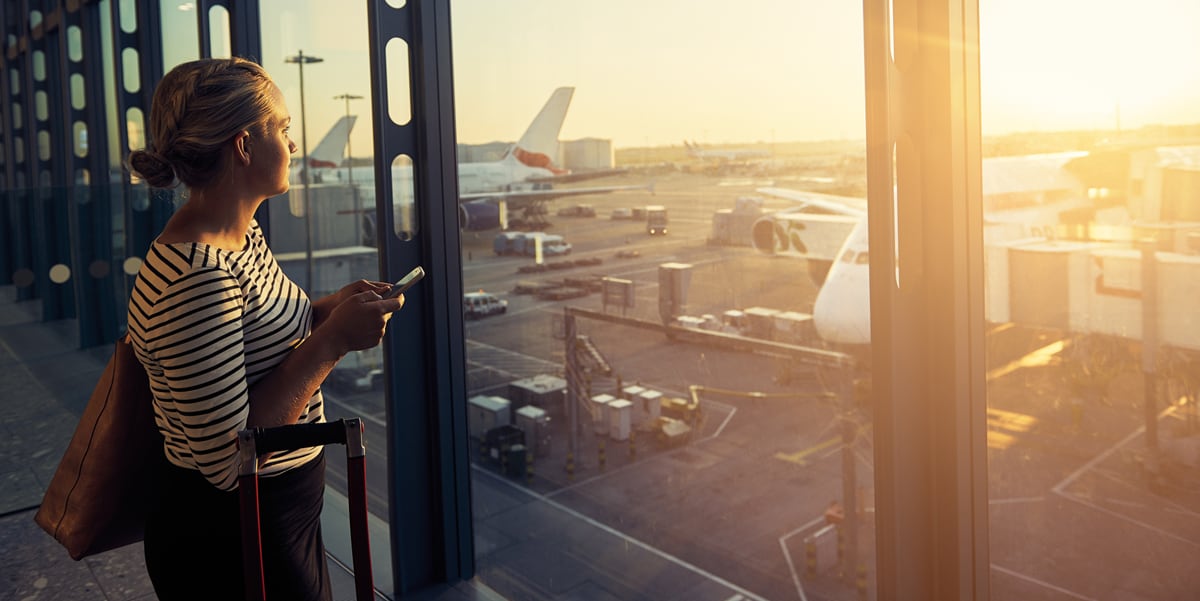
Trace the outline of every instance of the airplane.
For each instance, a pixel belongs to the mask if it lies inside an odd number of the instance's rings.
[[[744,148],[720,149],[702,149],[697,143],[684,140],[683,142],[689,156],[693,158],[718,160],[722,162],[735,162],[758,158],[765,158],[770,156],[769,152],[765,150]]]
[[[329,178],[330,172],[338,170],[342,163],[344,151],[348,144],[350,134],[358,116],[348,115],[342,117],[337,121],[309,154],[306,162],[305,157],[293,157],[291,162],[289,179],[292,184],[303,184],[303,170],[306,164],[309,169],[312,183],[320,183]]]
[[[625,173],[626,169],[605,169],[576,173],[557,165],[553,157],[557,154],[558,137],[574,92],[574,87],[560,87],[553,92],[516,144],[510,146],[499,161],[458,164],[460,228],[465,231],[483,231],[508,228],[509,210],[521,211],[526,217],[535,218],[545,214],[544,202],[570,196],[606,193],[617,191],[652,189],[644,185],[555,188],[556,184],[575,182]],[[342,134],[343,118],[317,147],[331,151],[319,157],[314,150],[313,158],[320,161],[337,154],[335,165],[312,163],[313,183],[341,182],[347,176],[356,186],[374,187],[375,168],[367,166],[339,168],[341,150],[349,134],[348,129]],[[398,204],[412,203],[412,166],[393,166],[392,171],[395,200]]]
[[[810,276],[819,287],[812,311],[813,323],[821,341],[851,351],[863,351],[870,342],[869,255],[866,200],[778,188],[758,188],[758,193],[799,203],[796,207],[782,210],[762,218],[752,226],[752,244],[760,253],[808,259]],[[1074,173],[1073,164],[1087,157],[1088,152],[1067,152],[1053,154],[990,158],[983,161],[984,241],[988,244],[1009,240],[1054,238],[1060,227],[1085,223],[1096,216],[1095,204],[1088,196],[1088,186]]]

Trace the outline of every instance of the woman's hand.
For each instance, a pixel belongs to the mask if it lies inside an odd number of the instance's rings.
[[[376,346],[381,340],[386,330],[386,325],[392,313],[400,309],[404,303],[403,295],[388,299],[381,298],[374,290],[367,290],[353,295],[335,307],[321,327],[321,332],[339,354],[344,354],[354,350],[362,350]]]
[[[335,293],[317,300],[312,303],[314,315],[314,329],[320,325],[332,312],[340,304],[360,293],[370,291],[380,296],[390,289],[391,285],[385,282],[358,280],[345,286]]]

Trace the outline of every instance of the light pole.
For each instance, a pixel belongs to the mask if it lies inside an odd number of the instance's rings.
[[[301,116],[302,156],[302,165],[301,172],[304,189],[304,199],[306,242],[306,285],[310,293],[315,293],[315,283],[313,277],[313,251],[312,210],[309,189],[309,170],[310,164],[307,147],[304,84],[304,64],[324,62],[322,58],[304,55],[302,50],[298,50],[298,55],[286,57],[284,62],[298,64],[299,68],[299,77]]]

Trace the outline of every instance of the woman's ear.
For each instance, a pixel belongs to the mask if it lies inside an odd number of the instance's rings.
[[[247,167],[250,163],[251,150],[250,137],[249,131],[243,130],[233,138],[234,150],[234,154],[239,163]]]

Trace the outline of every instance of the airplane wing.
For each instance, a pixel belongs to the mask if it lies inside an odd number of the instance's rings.
[[[610,169],[602,169],[579,172],[570,172],[565,174],[552,176],[528,178],[526,181],[536,183],[568,183],[601,178],[616,175],[626,174],[629,170],[625,168],[612,168]]]
[[[755,249],[766,254],[796,257],[819,262],[825,265],[833,261],[853,228],[866,217],[866,200],[861,199],[779,188],[758,188],[757,192],[797,203],[795,206],[765,215],[752,225],[751,240]]]
[[[814,213],[825,213],[858,217],[864,217],[867,213],[867,203],[865,199],[778,188],[758,188],[757,192],[771,196],[799,203],[797,207],[786,209],[782,212],[791,213],[797,212]]]
[[[573,196],[608,193],[619,191],[640,190],[647,190],[653,193],[653,184],[646,185],[632,185],[549,189],[537,190],[524,190],[485,192],[461,194],[459,198],[460,203],[465,203],[483,201],[505,201],[515,208],[521,206],[525,201],[532,202],[540,202]]]

